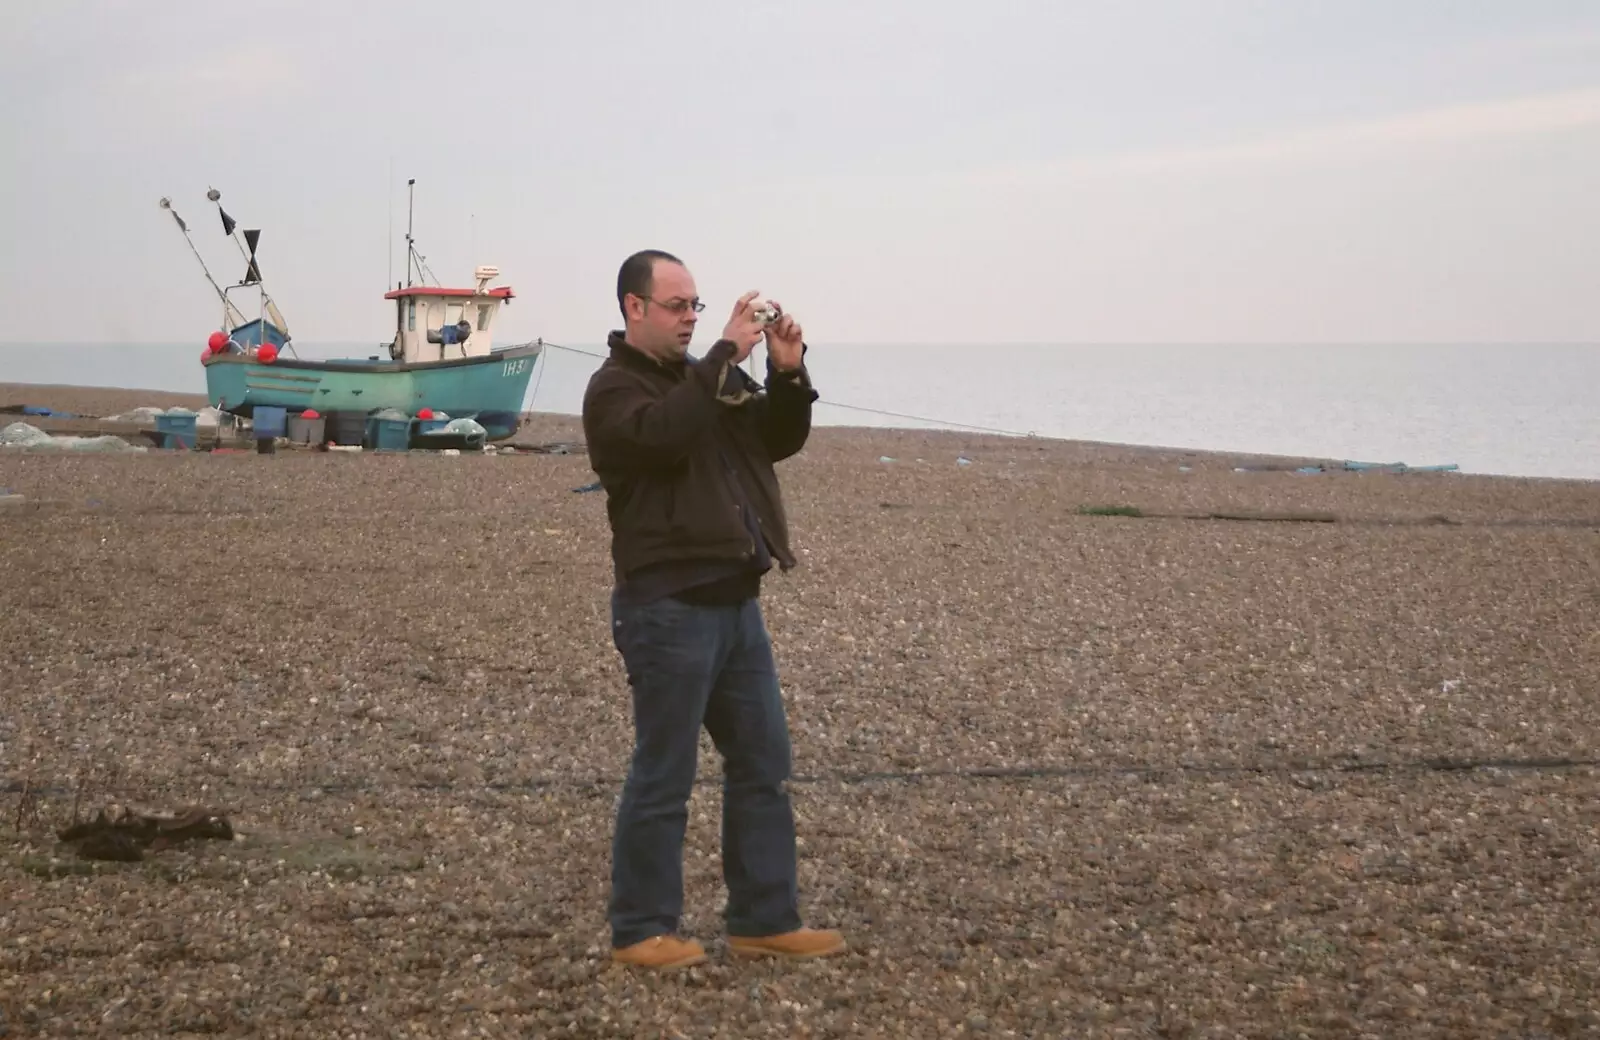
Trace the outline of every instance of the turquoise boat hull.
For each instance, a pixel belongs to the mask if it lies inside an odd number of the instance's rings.
[[[407,362],[374,358],[311,360],[280,356],[266,364],[246,352],[215,354],[203,361],[210,404],[221,411],[249,418],[256,407],[283,407],[294,415],[309,408],[324,414],[339,411],[371,412],[391,408],[413,417],[425,407],[454,418],[473,418],[486,428],[488,440],[502,440],[516,433],[531,376],[543,345],[526,343],[478,356],[433,361]]]

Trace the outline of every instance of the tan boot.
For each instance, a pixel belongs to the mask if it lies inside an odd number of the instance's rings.
[[[846,951],[847,945],[839,931],[803,928],[792,932],[760,937],[730,936],[727,941],[731,952],[743,957],[760,957],[764,956],[799,959],[830,956]]]
[[[658,970],[682,968],[700,964],[706,960],[706,953],[700,944],[692,940],[684,940],[669,936],[656,936],[633,945],[613,950],[612,958],[615,963]]]

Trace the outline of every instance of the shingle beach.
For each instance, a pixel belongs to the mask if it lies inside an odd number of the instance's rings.
[[[1600,1034],[1600,483],[1422,473],[1290,472],[1299,461],[949,433],[818,427],[804,454],[780,467],[801,568],[767,580],[763,597],[789,704],[807,922],[845,930],[850,954],[798,966],[732,961],[720,936],[719,763],[706,740],[686,851],[686,932],[708,944],[710,963],[673,976],[642,976],[608,964],[605,917],[612,810],[632,739],[627,690],[609,634],[608,528],[575,418],[536,417],[517,442],[572,445],[569,454],[84,453],[0,449],[0,683],[0,1035],[318,1037],[1525,1037]],[[190,840],[128,862],[84,859],[58,838],[77,804],[80,818],[111,807],[224,814],[233,840]],[[0,405],[29,402],[95,415],[202,399],[133,392],[0,387]]]

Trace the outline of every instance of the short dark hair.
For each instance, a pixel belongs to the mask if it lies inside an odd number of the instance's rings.
[[[646,249],[635,253],[626,259],[619,270],[617,282],[617,297],[619,308],[626,320],[625,297],[630,294],[647,297],[653,289],[653,264],[659,260],[683,264],[676,256],[662,250]]]

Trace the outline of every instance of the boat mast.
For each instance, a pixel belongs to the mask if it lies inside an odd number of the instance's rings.
[[[172,206],[169,198],[164,197],[159,200],[159,207],[169,212],[182,232],[206,279],[217,294],[224,307],[223,322],[230,328],[236,328],[245,323],[245,318],[214,279],[193,242],[187,224]]]
[[[259,229],[245,229],[241,238],[237,223],[221,206],[221,192],[213,187],[208,189],[207,198],[216,205],[225,234],[234,241],[247,265],[243,279],[231,288],[243,288],[254,285],[258,292],[259,319],[264,322],[270,319],[284,336],[284,347],[297,357],[286,321],[273,298],[266,290],[260,267],[255,255],[260,233]]]

